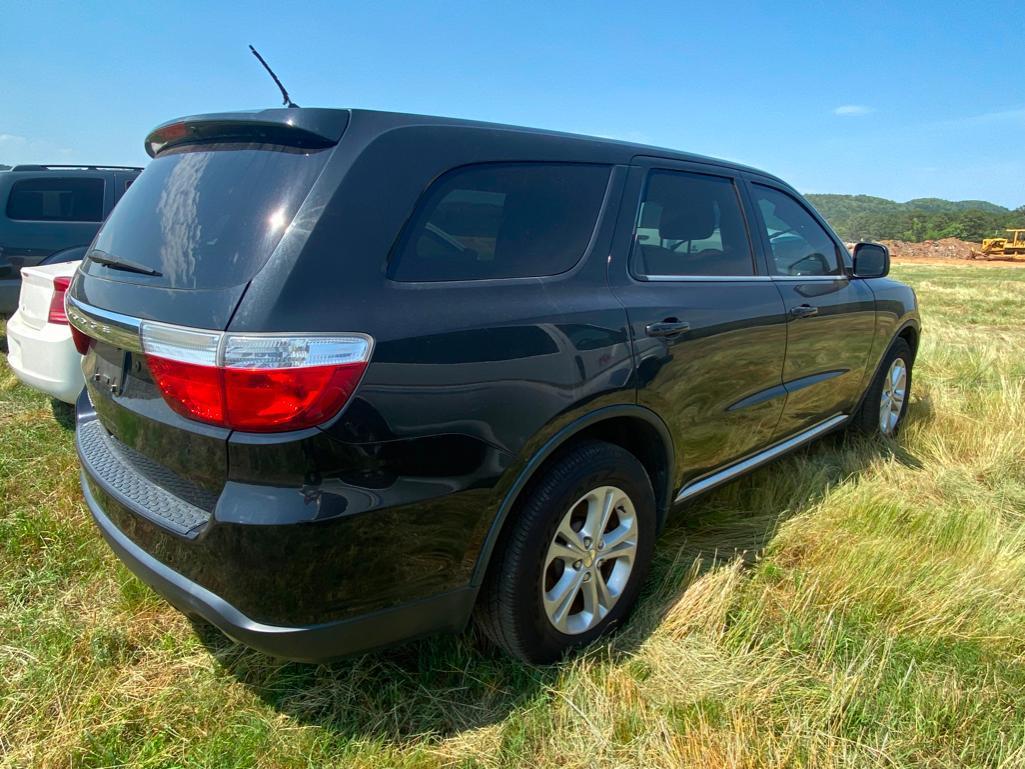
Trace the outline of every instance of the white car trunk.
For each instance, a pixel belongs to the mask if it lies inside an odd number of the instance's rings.
[[[58,276],[72,276],[80,263],[80,261],[22,268],[22,285],[18,311],[25,324],[31,328],[40,329],[46,324],[53,292],[53,279]]]

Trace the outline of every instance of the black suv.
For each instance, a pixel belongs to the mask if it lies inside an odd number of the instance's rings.
[[[439,631],[460,631],[474,613],[487,634],[514,655],[541,663],[594,638],[623,618],[637,597],[665,518],[672,507],[834,429],[851,424],[892,436],[905,412],[920,325],[912,290],[888,278],[889,254],[875,243],[848,250],[802,197],[774,176],[726,162],[607,140],[467,121],[360,110],[282,109],[188,117],[155,128],[146,145],[153,159],[103,227],[68,293],[67,311],[84,357],[87,390],[77,406],[84,497],[106,539],[130,568],[185,613],[201,616],[244,643],[281,657],[317,661]]]
[[[88,245],[111,210],[142,169],[135,167],[43,165],[19,165],[0,173],[0,315],[10,315],[17,309],[21,283],[20,268],[82,259]]]

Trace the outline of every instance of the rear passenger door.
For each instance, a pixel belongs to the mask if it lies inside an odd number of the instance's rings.
[[[677,456],[676,487],[771,444],[784,403],[782,375],[786,341],[786,323],[782,299],[753,249],[736,178],[730,170],[716,166],[641,159],[633,169],[627,199],[639,203],[623,206],[609,278],[627,311],[635,354],[635,376],[638,402],[659,414],[671,429]]]
[[[749,185],[753,214],[767,257],[767,262],[786,305],[788,320],[787,350],[783,379],[788,395],[779,433],[784,435],[800,431],[839,414],[849,414],[860,396],[875,329],[875,297],[865,282],[850,278],[847,250],[797,194],[767,180],[750,177]]]

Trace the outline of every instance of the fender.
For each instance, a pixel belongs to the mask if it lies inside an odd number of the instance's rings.
[[[631,417],[643,419],[659,433],[665,448],[667,473],[662,497],[665,501],[657,511],[660,531],[672,502],[674,455],[674,448],[668,428],[660,417],[650,409],[634,404],[619,404],[601,408],[580,417],[563,427],[534,453],[521,470],[503,498],[482,545],[471,581],[472,587],[479,587],[483,581],[490,559],[506,520],[521,492],[544,462],[562,445],[585,429],[604,421],[618,417]]]
[[[856,415],[862,407],[865,399],[872,384],[878,375],[887,354],[897,339],[906,328],[913,328],[920,337],[921,330],[920,322],[915,318],[909,318],[899,325],[884,348],[874,368],[871,376],[867,381],[865,388],[851,412],[852,415]],[[917,357],[917,349],[913,350]]]

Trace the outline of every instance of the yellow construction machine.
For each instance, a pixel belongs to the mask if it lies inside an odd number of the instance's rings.
[[[1025,257],[1025,229],[1007,229],[1009,237],[998,237],[983,239],[980,256],[983,258],[998,259],[1002,257]]]

